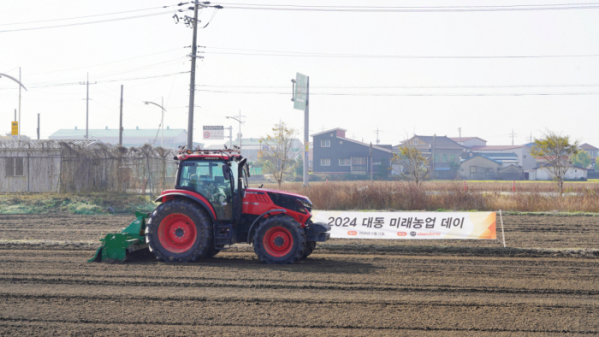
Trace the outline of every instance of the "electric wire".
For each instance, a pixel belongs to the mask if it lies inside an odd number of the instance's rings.
[[[66,24],[50,26],[33,27],[27,28],[23,28],[8,30],[0,30],[0,33],[5,33],[34,30],[45,29],[59,28],[75,26],[86,25],[100,23],[112,22],[133,19],[142,18],[161,15],[176,13],[176,11],[164,11],[162,12],[133,16],[101,20],[77,23]]]
[[[577,55],[573,54],[539,55],[455,55],[392,55],[360,54],[344,54],[322,53],[317,53],[290,51],[256,50],[250,49],[225,48],[213,47],[207,47],[204,53],[211,54],[232,55],[255,56],[272,56],[295,57],[311,57],[366,58],[397,59],[516,59],[549,58],[590,58],[599,57],[599,54],[585,54]],[[210,51],[210,49],[214,49],[238,51],[244,51],[250,53],[243,53]]]
[[[416,97],[423,96],[429,97],[438,96],[445,96],[449,97],[456,96],[567,96],[572,95],[576,96],[583,95],[599,95],[599,92],[570,92],[552,93],[548,92],[528,93],[334,93],[310,92],[310,95],[319,96],[338,96],[383,97],[407,97],[412,96]],[[211,93],[242,94],[253,94],[276,95],[291,95],[291,92],[275,92],[245,91],[233,91],[211,90],[198,89],[197,91]]]
[[[219,2],[219,5],[224,5],[227,9],[250,10],[304,11],[317,12],[348,12],[371,13],[389,12],[393,13],[410,12],[484,12],[511,11],[532,11],[565,10],[599,9],[599,2],[588,3],[556,4],[520,5],[482,6],[437,6],[419,7],[415,6],[411,7],[384,7],[362,6],[326,6],[304,5],[284,5],[262,4],[233,3]]]
[[[169,5],[167,6],[163,6],[146,8],[117,12],[98,14],[89,15],[76,17],[66,18],[54,19],[40,20],[24,22],[10,23],[0,23],[0,26],[20,25],[42,23],[49,22],[64,21],[96,17],[124,14],[136,12],[147,11],[151,10],[162,9],[177,6],[179,5]]]

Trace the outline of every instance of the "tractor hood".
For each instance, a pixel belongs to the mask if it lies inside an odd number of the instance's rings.
[[[278,190],[257,188],[257,189],[252,188],[248,188],[245,192],[256,193],[262,193],[266,194],[271,198],[275,205],[288,209],[299,212],[303,212],[304,208],[310,213],[312,209],[312,203],[309,198],[303,195]]]
[[[310,202],[311,203],[310,199],[306,196],[290,192],[272,189],[256,188],[247,188],[246,191],[251,192],[257,193],[261,192],[268,193],[272,193],[285,195],[300,199],[306,200]]]

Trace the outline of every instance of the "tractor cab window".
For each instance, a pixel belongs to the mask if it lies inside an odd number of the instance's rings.
[[[205,197],[212,204],[218,219],[232,219],[232,213],[231,182],[223,177],[223,166],[226,164],[222,161],[199,160],[197,161],[186,161],[181,164],[178,186],[182,188],[195,191]]]

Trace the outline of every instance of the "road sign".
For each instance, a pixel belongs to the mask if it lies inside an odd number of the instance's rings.
[[[305,75],[297,73],[296,78],[295,90],[294,95],[294,109],[305,110],[307,97],[307,93],[308,77]]]
[[[11,121],[11,135],[16,136],[19,134],[18,131],[18,123],[17,121],[13,121],[12,123]]]
[[[203,126],[203,139],[210,140],[220,140],[224,139],[224,127],[222,126]]]

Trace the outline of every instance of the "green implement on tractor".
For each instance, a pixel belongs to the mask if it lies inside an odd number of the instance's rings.
[[[148,213],[135,212],[136,219],[127,227],[122,230],[121,233],[114,233],[108,234],[102,239],[100,239],[102,245],[96,252],[95,256],[91,259],[87,262],[115,261],[120,262],[125,260],[128,254],[148,248],[148,246],[145,242],[145,236],[146,220],[149,215]]]

